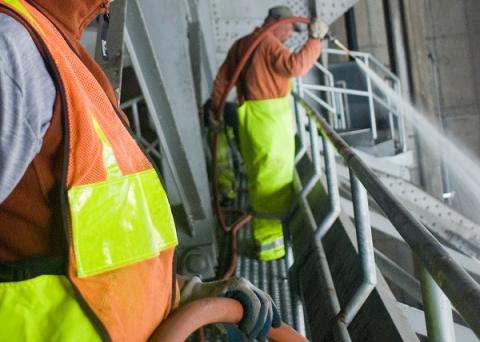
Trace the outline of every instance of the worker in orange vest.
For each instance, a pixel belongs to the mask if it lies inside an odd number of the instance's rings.
[[[79,340],[146,341],[155,329],[176,306],[204,297],[227,296],[240,300],[247,314],[238,327],[249,338],[264,338],[272,326],[280,326],[278,311],[270,297],[244,279],[204,283],[198,277],[176,279],[173,261],[177,238],[173,219],[167,197],[155,169],[129,132],[124,115],[118,107],[114,92],[106,76],[79,42],[86,26],[99,14],[108,14],[109,0],[0,0],[0,323],[0,340],[52,341]]]
[[[285,255],[282,219],[286,215],[292,199],[295,146],[290,98],[291,78],[306,74],[320,56],[321,50],[321,41],[328,32],[328,25],[318,18],[309,25],[309,38],[301,50],[295,53],[287,49],[283,44],[293,35],[294,27],[291,23],[280,25],[264,38],[254,51],[241,74],[236,85],[238,108],[238,128],[241,154],[244,160],[248,183],[250,205],[254,215],[252,222],[253,233],[257,248],[257,255],[260,260],[267,261],[278,259]],[[237,40],[230,49],[225,60],[221,66],[216,77],[211,97],[211,112],[218,113],[222,96],[240,61],[252,42],[256,39],[262,28],[256,28],[252,33]],[[266,26],[281,19],[294,16],[291,10],[288,6],[275,6],[270,9],[263,25]]]

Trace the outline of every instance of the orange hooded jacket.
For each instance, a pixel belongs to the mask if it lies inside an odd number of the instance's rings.
[[[241,75],[237,84],[238,101],[240,106],[246,100],[274,99],[286,96],[289,90],[289,82],[291,78],[306,74],[320,56],[321,50],[320,39],[309,39],[299,52],[294,53],[287,49],[279,39],[270,33],[257,47]],[[254,32],[236,41],[230,49],[224,62],[221,66],[215,79],[211,98],[212,111],[216,113],[220,104],[221,97],[245,52],[260,30],[258,27]]]

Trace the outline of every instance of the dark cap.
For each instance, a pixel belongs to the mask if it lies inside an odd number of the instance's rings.
[[[293,17],[294,15],[292,11],[288,6],[283,5],[281,6],[276,6],[269,9],[268,13],[268,17],[275,18],[273,19],[278,19],[290,17]],[[302,27],[299,23],[295,23],[293,24],[295,31],[299,32],[302,31]]]

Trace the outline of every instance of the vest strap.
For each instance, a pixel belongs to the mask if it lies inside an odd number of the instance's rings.
[[[34,260],[17,262],[0,262],[0,282],[17,282],[27,280],[42,275],[66,275],[67,263],[67,257],[48,257]]]

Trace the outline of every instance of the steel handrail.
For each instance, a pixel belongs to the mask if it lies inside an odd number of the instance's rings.
[[[350,54],[356,57],[358,57],[371,60],[375,66],[382,70],[385,74],[392,78],[395,82],[396,83],[400,83],[398,76],[397,76],[390,70],[386,67],[378,60],[369,53],[356,51],[350,51]],[[330,54],[334,54],[339,55],[348,56],[348,55],[345,51],[337,49],[332,49],[326,48],[328,49],[324,49],[324,53]]]
[[[390,128],[392,133],[392,139],[398,141],[404,153],[406,150],[405,123],[402,115],[401,108],[393,108],[387,103],[382,100],[376,93],[371,83],[370,77],[366,75],[367,91],[338,88],[334,86],[324,85],[314,85],[306,84],[302,86],[308,89],[323,91],[327,92],[328,96],[339,96],[342,94],[366,97],[368,100],[370,123],[373,138],[377,139],[376,117],[375,108],[378,103],[389,111]],[[354,51],[347,52],[342,50],[328,48],[323,50],[323,54],[328,54],[348,56],[354,56],[364,61],[365,64],[370,65],[387,77],[392,81],[392,87],[396,92],[400,92],[400,80],[396,75],[378,60],[369,53]],[[392,119],[392,115],[397,116],[397,121],[399,136],[398,140],[395,139],[395,125]],[[317,62],[316,67],[327,76],[328,81],[331,73],[327,72],[325,67],[320,68]],[[343,118],[346,114],[342,111],[338,112]],[[324,106],[329,112],[332,109]],[[319,102],[316,97],[315,101]],[[336,125],[333,126],[338,129]]]
[[[330,141],[337,151],[343,158],[345,162],[383,211],[398,232],[444,292],[475,334],[480,337],[480,286],[475,281],[462,267],[458,265],[440,243],[405,207],[386,187],[374,173],[348,145],[329,125],[324,118],[297,94],[293,93],[295,100],[302,105],[309,116],[313,118],[322,136]]]
[[[352,89],[340,88],[327,86],[307,84],[302,85],[304,92],[329,111],[334,112],[334,107],[332,107],[309,90],[313,90],[322,91],[330,93],[335,93],[365,97],[373,96],[374,101],[375,101],[393,114],[397,117],[401,116],[396,108],[391,106],[385,101],[377,95],[374,94],[372,95],[367,91],[356,90]]]

